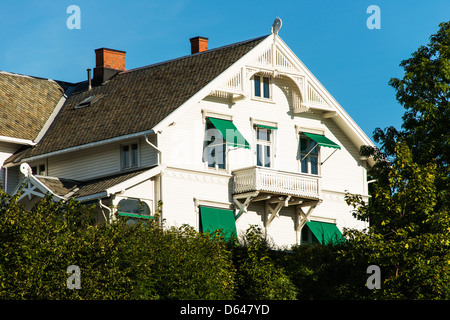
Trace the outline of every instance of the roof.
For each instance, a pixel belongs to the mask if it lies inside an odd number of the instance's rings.
[[[36,178],[55,194],[63,198],[73,197],[74,198],[79,198],[104,192],[108,189],[132,178],[150,169],[146,168],[130,172],[121,173],[101,178],[84,181],[78,181],[54,177],[40,176],[36,176]]]
[[[22,139],[31,141],[35,139],[44,126],[59,100],[63,95],[68,86],[67,83],[17,74],[0,71],[0,136]]]
[[[52,125],[40,143],[24,152],[15,161],[25,158],[131,134],[150,130],[157,124],[180,106],[245,54],[268,36],[253,39],[164,62],[136,69],[120,72],[104,84],[94,87],[90,90],[84,90],[76,92],[70,96]],[[75,108],[81,102],[93,95],[103,95],[88,107]]]

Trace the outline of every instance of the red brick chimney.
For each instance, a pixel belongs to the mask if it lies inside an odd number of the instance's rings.
[[[198,36],[190,39],[191,45],[191,54],[193,54],[206,51],[208,50],[208,38]]]
[[[124,51],[117,50],[105,48],[100,48],[95,50],[96,60],[96,67],[94,68],[93,81],[93,85],[98,85],[112,78],[116,74],[121,71],[125,71],[125,58],[126,52]]]

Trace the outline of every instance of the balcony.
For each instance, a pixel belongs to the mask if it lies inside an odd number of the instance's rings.
[[[248,167],[250,168],[240,169],[233,172],[234,180],[234,194],[241,194],[251,192],[258,192],[268,194],[289,196],[299,198],[315,200],[320,199],[320,177],[316,177],[309,175],[275,170],[267,168],[255,167]]]

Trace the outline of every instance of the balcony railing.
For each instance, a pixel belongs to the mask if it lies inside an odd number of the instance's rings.
[[[278,194],[294,196],[315,199],[320,199],[320,177],[315,177],[307,175],[296,173],[279,171],[271,169],[258,167],[249,167],[251,168],[240,169],[233,172],[234,178],[234,193],[236,194],[254,191],[260,191]]]

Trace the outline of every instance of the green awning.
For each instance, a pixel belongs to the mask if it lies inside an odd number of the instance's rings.
[[[248,149],[250,149],[250,145],[233,123],[232,121],[214,118],[208,118],[214,126],[222,135],[228,145],[234,147],[238,147]]]
[[[335,244],[340,242],[345,241],[341,233],[335,224],[315,221],[306,222],[306,225],[321,244],[325,245],[331,242],[331,243]]]
[[[119,212],[118,212],[119,217],[120,216],[124,216],[134,218],[151,219],[156,219],[152,216],[137,213]]]
[[[329,139],[323,135],[314,134],[310,133],[303,132],[303,134],[307,136],[313,140],[319,144],[317,145],[324,147],[328,147],[337,149],[341,149],[341,147],[337,144]]]
[[[261,128],[269,129],[271,130],[275,130],[279,129],[277,127],[269,126],[258,124],[256,124],[256,127]]]
[[[200,231],[203,232],[213,233],[216,230],[221,230],[223,233],[226,239],[230,239],[231,236],[237,237],[236,222],[235,223],[234,211],[230,210],[208,207],[200,207],[200,216],[201,226]]]

